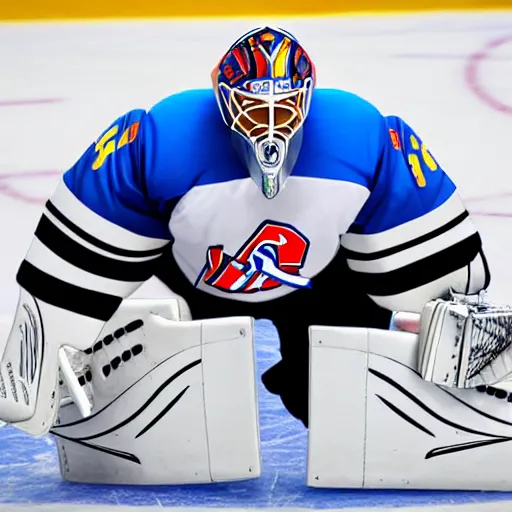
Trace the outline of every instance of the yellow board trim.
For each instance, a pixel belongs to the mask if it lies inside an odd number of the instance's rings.
[[[358,0],[357,2],[345,0],[296,0],[291,5],[287,2],[242,2],[238,0],[213,1],[209,0],[196,0],[192,2],[177,0],[153,0],[149,3],[138,0],[111,0],[104,2],[100,0],[77,1],[63,0],[27,0],[19,2],[7,0],[0,2],[0,20],[21,21],[91,20],[104,19],[115,20],[139,18],[194,18],[198,17],[213,18],[247,18],[258,16],[286,18],[301,17],[322,17],[336,15],[364,16],[386,14],[414,13],[434,11],[468,11],[483,10],[487,11],[512,9],[512,0],[418,0],[412,3],[408,0]]]

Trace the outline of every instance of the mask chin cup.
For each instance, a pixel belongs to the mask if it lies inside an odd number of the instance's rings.
[[[234,131],[233,143],[239,156],[246,166],[251,177],[266,198],[271,199],[277,196],[281,192],[297,161],[302,143],[303,132],[301,127],[290,139],[265,137],[252,142]]]
[[[286,178],[285,164],[287,157],[287,142],[278,138],[266,138],[255,142],[253,151],[257,161],[261,182],[261,190],[264,196],[268,199],[274,198],[279,192]]]

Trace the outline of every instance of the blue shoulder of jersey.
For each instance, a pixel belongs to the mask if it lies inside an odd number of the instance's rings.
[[[382,115],[374,105],[357,95],[339,89],[318,89],[313,93],[310,111],[304,126],[304,141],[297,167],[293,174],[305,176],[355,182],[367,188],[371,187],[379,159],[383,142],[382,127],[385,121]]]
[[[216,139],[225,134],[225,130],[214,130],[222,124],[212,91],[199,90],[180,93],[165,98],[148,111],[137,109],[128,112],[114,121],[89,147],[73,167],[64,174],[64,181],[73,194],[86,206],[102,217],[120,226],[138,234],[163,238],[169,237],[168,222],[172,208],[179,198],[200,182],[208,152],[203,150],[206,143],[214,147],[218,140],[205,140],[204,135],[198,127],[202,125],[219,134]]]
[[[169,233],[166,222],[158,214],[148,197],[144,169],[140,164],[145,152],[146,139],[150,136],[147,129],[148,119],[147,112],[139,108],[128,112],[117,119],[93,142],[73,166],[64,174],[63,179],[67,187],[83,204],[103,218],[132,232],[150,237],[169,238]]]
[[[149,112],[151,137],[150,142],[150,160],[146,159],[145,166],[150,195],[159,202],[182,196],[195,186],[222,181],[234,178],[233,165],[226,165],[225,158],[233,153],[230,142],[230,131],[223,121],[216,103],[215,95],[210,88],[184,91],[173,95],[156,104]]]
[[[381,150],[381,156],[370,196],[350,230],[355,233],[368,234],[379,233],[406,223],[429,213],[444,203],[456,190],[456,186],[441,167],[420,137],[404,120],[396,116],[386,116],[383,129],[385,137]]]

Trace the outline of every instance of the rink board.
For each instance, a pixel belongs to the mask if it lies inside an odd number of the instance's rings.
[[[157,0],[150,2],[141,2],[137,0],[112,0],[106,3],[99,0],[91,0],[87,2],[72,2],[65,0],[27,0],[23,2],[0,2],[0,20],[38,20],[103,19],[139,18],[216,17],[285,16],[297,17],[326,16],[333,14],[346,14],[398,12],[440,11],[512,8],[512,0],[418,0],[414,3],[407,0],[362,0],[355,2],[348,0],[296,0],[292,3],[286,2],[243,2],[236,0],[226,0],[222,2],[212,2],[208,0],[199,0],[192,2]]]
[[[512,504],[504,504],[503,500],[512,500],[512,493],[476,492],[464,492],[333,490],[312,489],[305,486],[307,441],[306,432],[301,423],[289,416],[277,398],[267,393],[260,384],[260,401],[263,472],[261,479],[235,483],[170,487],[161,486],[149,487],[108,486],[73,484],[61,481],[53,439],[49,437],[35,439],[9,427],[0,428],[0,444],[3,456],[0,465],[0,479],[2,483],[1,504],[31,505],[32,511],[35,504],[48,505],[47,510],[73,512],[85,509],[69,507],[71,505],[112,506],[163,507],[234,508],[240,507],[264,509],[275,508],[332,509],[370,507],[400,507],[501,502],[502,508],[490,509],[499,512],[512,511]],[[257,343],[259,374],[278,360],[276,334],[271,322],[259,321],[257,325]],[[0,506],[0,512],[11,510],[18,511],[17,507],[4,509]]]

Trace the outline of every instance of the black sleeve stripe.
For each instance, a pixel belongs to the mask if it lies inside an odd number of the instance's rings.
[[[489,287],[491,279],[491,275],[487,260],[482,248],[481,248],[479,252],[479,253],[481,257],[484,268],[485,274],[485,281],[483,287],[483,289],[487,289]]]
[[[406,250],[426,242],[443,234],[452,229],[464,221],[470,214],[466,211],[465,211],[447,223],[432,231],[414,239],[390,248],[370,253],[366,253],[358,252],[346,249],[347,258],[349,259],[361,261],[371,261],[387,257]]]
[[[34,235],[52,252],[67,262],[89,273],[115,280],[127,282],[144,282],[152,275],[156,259],[136,262],[130,262],[113,259],[90,250],[72,239],[51,222],[49,218],[43,214]]]
[[[68,219],[51,201],[47,201],[46,206],[49,212],[53,215],[69,229],[84,240],[101,249],[120,256],[135,257],[139,258],[159,255],[163,252],[163,247],[144,251],[128,250],[113,246],[96,238],[85,231]]]
[[[467,275],[466,282],[465,295],[468,295],[471,288],[471,275],[472,277],[471,268],[471,264],[470,262],[467,266]]]
[[[389,296],[406,292],[432,282],[466,266],[477,256],[481,247],[481,240],[479,234],[475,233],[464,240],[432,255],[408,265],[385,273],[357,273],[363,288],[367,294],[375,296]]]
[[[104,321],[109,320],[121,303],[123,298],[107,294],[82,288],[65,282],[50,275],[40,270],[27,261],[23,261],[16,277],[17,283],[35,297],[47,303],[60,308],[82,315]]]

